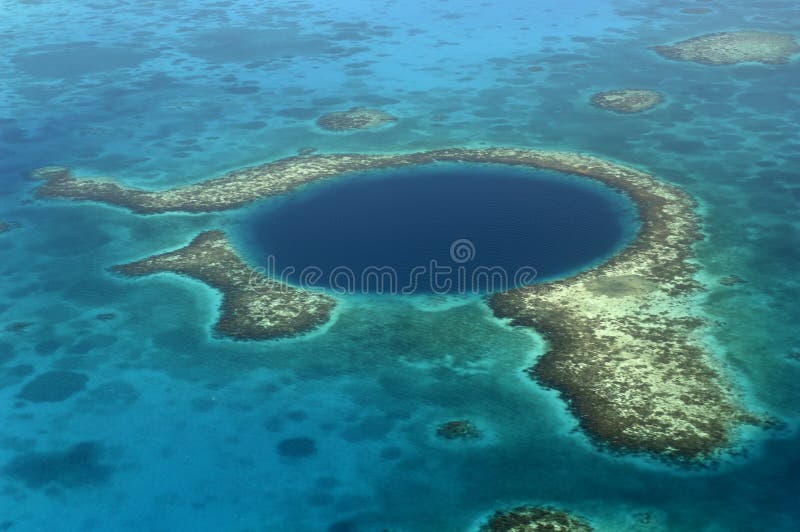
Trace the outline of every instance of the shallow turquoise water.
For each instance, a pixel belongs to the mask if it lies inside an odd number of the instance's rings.
[[[712,68],[663,60],[646,48],[707,32],[745,28],[796,32],[800,14],[794,2],[703,2],[714,11],[704,17],[679,13],[695,2],[505,2],[502,7],[473,2],[422,4],[383,2],[45,2],[4,4],[0,90],[0,220],[16,220],[22,228],[0,235],[0,369],[0,527],[12,530],[176,530],[466,530],[495,508],[526,502],[556,504],[588,517],[601,530],[795,530],[800,458],[797,433],[800,363],[786,355],[798,351],[798,148],[800,63]],[[703,308],[717,323],[711,332],[720,357],[748,404],[785,422],[783,430],[743,434],[742,453],[704,471],[687,471],[643,458],[614,456],[587,443],[555,393],[538,388],[521,373],[543,349],[537,335],[496,322],[477,298],[347,298],[335,322],[321,334],[290,341],[247,345],[209,337],[219,297],[199,283],[165,275],[128,281],[109,274],[107,267],[180,245],[205,228],[237,228],[247,210],[218,214],[139,217],[111,207],[32,199],[28,171],[44,164],[66,164],[87,175],[113,175],[131,185],[160,189],[316,147],[323,152],[416,150],[452,146],[510,145],[578,150],[625,162],[683,186],[700,200],[707,238],[696,247],[710,289]],[[626,86],[657,88],[668,98],[664,105],[637,117],[611,114],[587,105],[592,92]],[[401,118],[395,125],[376,131],[337,135],[315,128],[317,115],[358,105],[377,106]],[[488,431],[484,443],[452,446],[432,438],[437,422],[472,417]],[[281,442],[296,438],[314,439],[314,453],[307,456],[281,456]],[[726,288],[715,281],[731,273],[748,283]],[[61,386],[30,387],[54,373]],[[19,321],[32,324],[18,333],[4,328]]]

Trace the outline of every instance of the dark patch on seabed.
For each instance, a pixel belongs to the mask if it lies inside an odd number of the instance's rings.
[[[298,437],[296,438],[290,438],[280,441],[277,446],[278,453],[283,457],[293,459],[304,458],[313,455],[316,451],[316,445],[313,439],[305,437]]]
[[[5,473],[32,488],[38,489],[53,486],[63,488],[72,488],[89,486],[99,484],[106,481],[111,475],[113,468],[103,462],[104,448],[100,443],[92,441],[86,441],[75,444],[62,451],[36,452],[30,452],[21,454],[12,459],[4,468]]]
[[[33,402],[58,402],[66,399],[83,390],[88,379],[87,375],[69,371],[52,371],[41,374],[26,384],[22,389],[19,395],[20,398]]]

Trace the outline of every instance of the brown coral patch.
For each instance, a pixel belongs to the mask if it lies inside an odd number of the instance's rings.
[[[594,529],[586,521],[563,510],[547,506],[537,506],[523,505],[507,511],[496,511],[487,522],[480,527],[479,532],[590,532]]]
[[[661,94],[655,91],[642,89],[622,89],[598,93],[593,96],[591,101],[594,106],[604,109],[622,113],[639,113],[650,109],[663,102],[664,98]]]
[[[368,108],[353,108],[349,110],[329,113],[324,115],[317,120],[317,125],[323,129],[331,131],[341,131],[371,129],[396,121],[397,118],[381,110]]]
[[[135,262],[113,267],[116,272],[129,276],[138,276],[161,272],[171,272],[197,279],[220,291],[223,297],[216,331],[222,335],[240,339],[259,340],[293,336],[312,330],[328,321],[335,304],[333,299],[320,293],[298,289],[271,279],[244,263],[220,231],[209,231],[200,234],[188,245],[178,250],[157,255]]]
[[[783,64],[788,62],[793,55],[800,53],[800,49],[793,35],[769,32],[751,31],[735,31],[708,34],[681,41],[673,45],[656,46],[652,49],[665,58],[681,61],[688,61],[712,66],[729,65],[745,62],[758,62],[768,64]]]

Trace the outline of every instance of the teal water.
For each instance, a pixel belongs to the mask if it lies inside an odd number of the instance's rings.
[[[467,530],[493,509],[528,502],[570,507],[603,530],[796,530],[800,454],[797,434],[800,375],[797,294],[800,119],[797,60],[781,66],[751,65],[712,68],[663,60],[646,48],[706,32],[747,28],[797,33],[799,14],[795,2],[703,2],[710,15],[682,14],[693,2],[508,2],[500,6],[468,1],[430,5],[390,2],[6,2],[0,26],[0,171],[0,220],[16,220],[22,227],[0,235],[0,530]],[[324,333],[289,341],[245,344],[210,337],[219,296],[199,283],[165,275],[129,281],[109,274],[107,267],[181,245],[202,229],[238,229],[249,210],[218,214],[141,216],[98,205],[32,200],[28,171],[44,164],[66,164],[87,175],[114,175],[127,184],[155,189],[189,183],[238,167],[287,156],[308,145],[325,152],[414,150],[453,146],[511,145],[575,150],[625,162],[684,187],[700,200],[706,238],[696,249],[710,289],[702,308],[716,323],[711,333],[723,364],[750,407],[785,422],[783,430],[742,434],[742,453],[706,470],[688,471],[640,457],[619,457],[592,447],[555,393],[541,389],[521,372],[543,351],[540,337],[496,322],[478,299],[352,297],[343,302],[336,321]],[[377,131],[336,135],[314,127],[317,115],[358,105],[377,106],[401,118],[396,124]],[[587,104],[593,92],[627,86],[655,88],[667,95],[665,104],[637,117],[606,113]],[[483,443],[450,446],[432,437],[438,422],[467,416],[488,432]],[[733,273],[748,283],[726,288],[715,281]]]

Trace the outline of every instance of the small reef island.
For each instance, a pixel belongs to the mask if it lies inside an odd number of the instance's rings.
[[[563,510],[547,506],[535,506],[523,505],[507,511],[496,511],[487,522],[480,527],[478,532],[590,532],[594,529],[586,521]]]
[[[397,121],[396,117],[378,109],[364,108],[353,108],[346,111],[334,112],[323,115],[317,120],[317,124],[320,128],[331,131],[344,131],[369,129],[376,128]]]
[[[592,96],[591,103],[596,107],[621,113],[639,113],[650,109],[663,102],[664,98],[659,92],[651,90],[637,89],[623,89],[597,93]]]
[[[618,450],[640,452],[686,461],[706,458],[730,444],[737,425],[759,421],[742,409],[700,336],[704,322],[695,316],[696,295],[701,288],[694,278],[693,245],[701,236],[695,201],[684,191],[643,172],[599,158],[578,153],[509,148],[462,149],[458,148],[402,154],[325,154],[293,157],[239,170],[199,183],[162,191],[149,191],[125,187],[109,179],[77,179],[66,168],[50,167],[33,173],[44,182],[35,190],[37,197],[100,201],[143,213],[219,211],[236,208],[261,198],[286,193],[306,183],[358,171],[445,162],[518,165],[551,170],[593,179],[626,193],[637,205],[641,226],[634,241],[609,261],[570,278],[526,286],[488,296],[487,301],[497,317],[509,319],[511,324],[534,328],[548,340],[548,349],[527,372],[542,385],[558,390],[592,440]],[[198,278],[224,292],[220,331],[237,337],[258,339],[303,332],[325,320],[334,302],[321,294],[251,288],[251,271],[219,233],[203,234],[187,248],[116,268],[129,276],[167,270]]]
[[[729,65],[746,62],[758,62],[768,64],[783,64],[788,62],[793,54],[800,53],[800,49],[793,35],[778,33],[754,31],[735,31],[708,34],[682,41],[672,45],[658,46],[652,47],[657,53],[666,58],[681,61],[694,62],[712,66]]]

